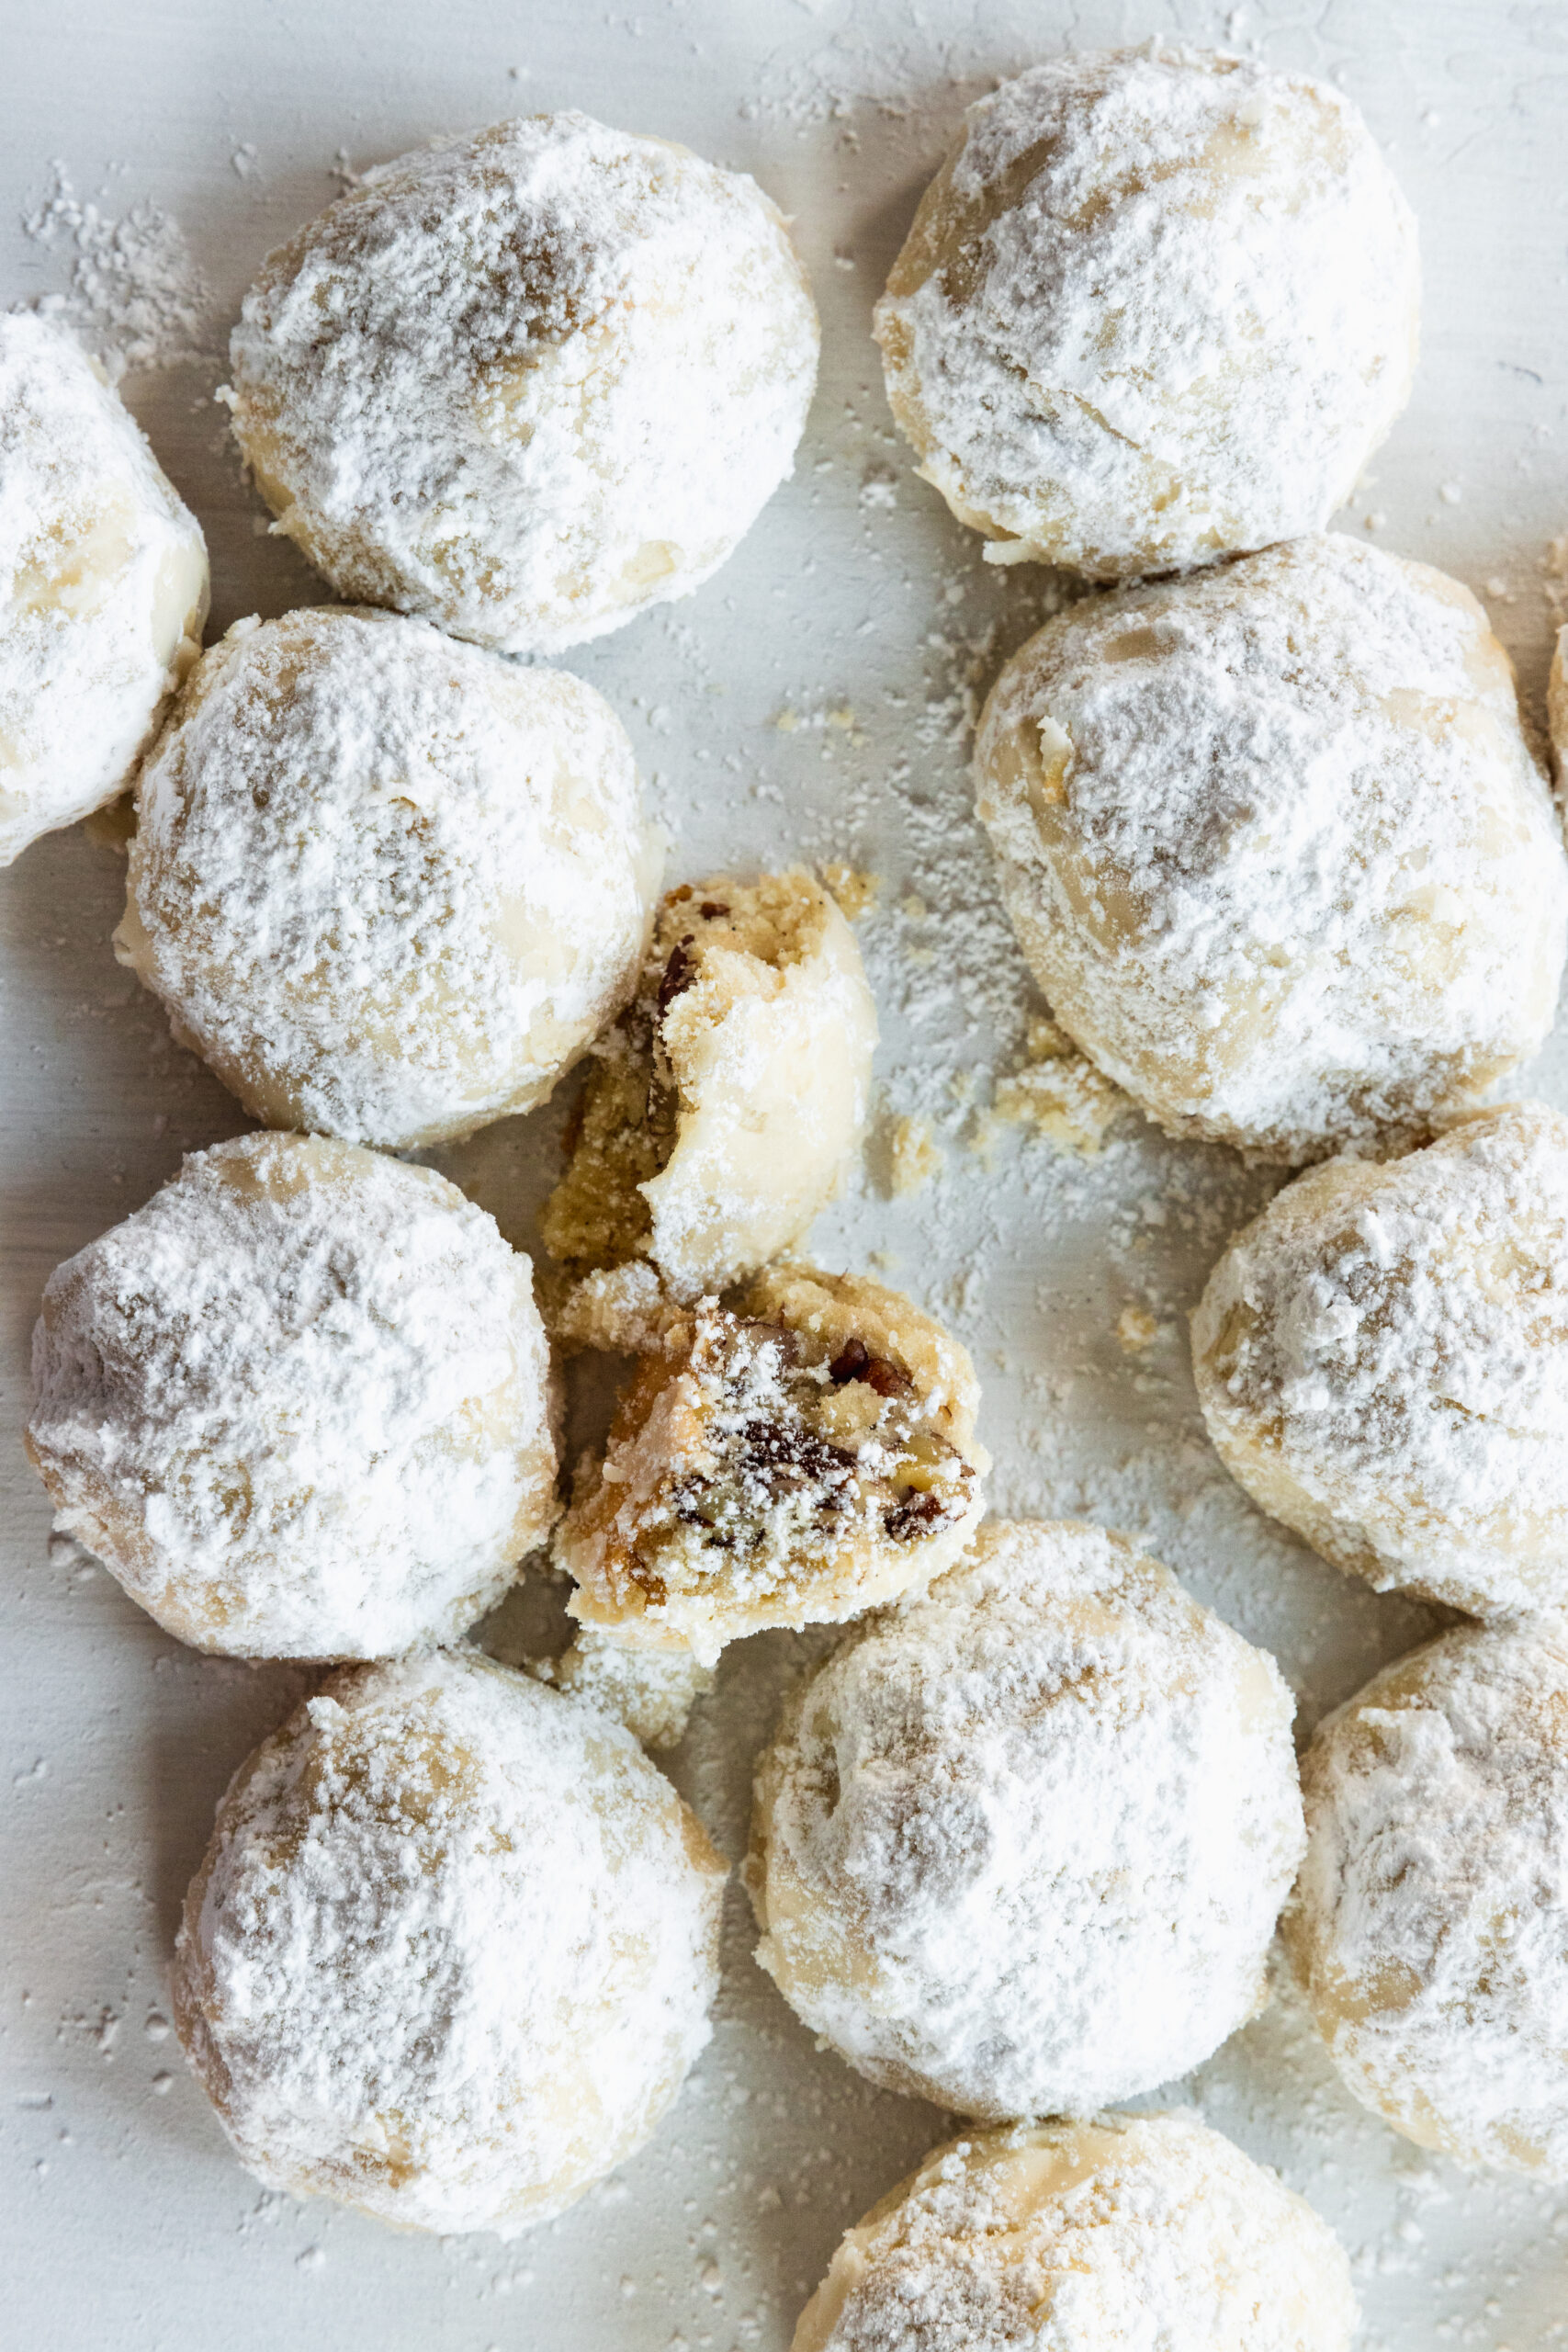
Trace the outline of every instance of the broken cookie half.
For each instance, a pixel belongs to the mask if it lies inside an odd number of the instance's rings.
[[[668,1310],[660,1340],[640,1356],[601,1459],[586,1464],[557,1540],[555,1558],[577,1581],[570,1613],[628,1644],[687,1650],[709,1665],[728,1640],[766,1628],[846,1620],[927,1582],[956,1559],[980,1518],[989,1457],[974,1434],[979,1388],[966,1351],[900,1295],[865,1279],[786,1265],[761,1275],[737,1293]]]
[[[865,1130],[877,1017],[856,944],[840,908],[808,873],[797,869],[747,884],[722,877],[678,888],[663,899],[637,999],[594,1049],[570,1145],[570,1164],[542,1214],[545,1245],[577,1283],[637,1261],[652,1262],[671,1297],[688,1300],[722,1289],[789,1249],[839,1188]]]

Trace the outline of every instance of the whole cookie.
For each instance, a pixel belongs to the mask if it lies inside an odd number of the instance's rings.
[[[623,1727],[475,1653],[457,1652],[339,1674],[255,1751],[232,1781],[185,1907],[173,1971],[176,2024],[188,2056],[244,2164],[272,2189],[327,2196],[402,2228],[512,2235],[564,2209],[648,2140],[708,2038],[724,1869],[694,1817]]]
[[[1294,1704],[1276,1668],[1123,1539],[1082,1523],[1014,1523],[983,1527],[967,1557],[928,1589],[851,1632],[790,1700],[758,1770],[748,1883],[761,1935],[757,1956],[802,2018],[872,2081],[986,2120],[1082,2112],[1180,2075],[1206,2057],[1262,2004],[1266,1953],[1302,1851],[1301,1809],[1290,1727]]]
[[[1521,732],[1511,667],[1473,596],[1442,574],[1333,534],[1265,550],[1195,578],[1087,601],[1049,623],[1005,666],[986,706],[975,757],[979,808],[997,851],[1009,912],[1057,1022],[1170,1135],[1233,1143],[1263,1159],[1299,1162],[1337,1146],[1383,1148],[1423,1139],[1438,1115],[1471,1103],[1543,1040],[1553,1016],[1568,929],[1568,873],[1559,817]]]
[[[792,2352],[1349,2352],[1358,2315],[1346,2257],[1333,2234],[1307,2203],[1221,2135],[1185,2114],[1108,2114],[1089,2120],[999,2131],[941,2146],[847,2233],[795,2330]]]
[[[231,345],[234,429],[257,484],[287,531],[343,596],[424,615],[457,634],[507,651],[551,651],[616,628],[646,605],[690,594],[728,558],[790,467],[814,386],[819,334],[810,292],[779,211],[753,183],[663,141],[628,136],[570,111],[502,123],[386,164],[271,256],[245,301]]]
[[[1285,1925],[1286,1947],[1333,2060],[1351,2092],[1409,2139],[1471,2163],[1568,2182],[1568,1645],[1561,1619],[1509,1629],[1459,1628],[1382,1672],[1318,1729],[1303,1764],[1310,1845]]]
[[[51,1276],[33,1343],[35,1402],[26,1443],[66,1526],[168,1630],[199,1648],[234,1655],[344,1658],[394,1655],[419,1640],[452,1639],[498,1600],[556,1514],[547,1351],[526,1260],[506,1246],[491,1219],[438,1174],[326,1139],[262,1134],[197,1153],[146,1206],[70,1259]]]
[[[595,692],[568,673],[514,665],[388,613],[318,608],[237,625],[199,663],[138,781],[138,820],[116,953],[169,1008],[173,1025],[260,1120],[397,1149],[449,1139],[541,1102],[634,989],[652,912],[662,842],[646,820],[630,741]]]
[[[132,418],[72,336],[29,313],[0,313],[0,866],[47,831],[68,825],[118,797],[175,688],[197,657],[208,609],[208,559],[201,529],[167,481]]]
[[[1404,1587],[1484,1617],[1568,1605],[1568,1120],[1541,1103],[1524,1102],[1472,1114],[1428,1148],[1385,1165],[1340,1158],[1295,1180],[1230,1246],[1211,1276],[1192,1324],[1194,1373],[1204,1417],[1220,1458],[1255,1500],[1337,1564],[1382,1589]]]
[[[980,100],[923,200],[875,314],[890,401],[920,467],[959,519],[987,533],[989,560],[1044,560],[1103,579],[1181,568],[1322,528],[1406,401],[1416,356],[1419,286],[1415,221],[1354,105],[1331,85],[1241,58],[1157,47],[1064,55],[1034,67]]]

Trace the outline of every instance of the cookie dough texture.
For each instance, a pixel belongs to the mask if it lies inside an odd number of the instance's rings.
[[[1187,567],[1322,528],[1407,401],[1416,353],[1419,277],[1415,221],[1354,105],[1328,84],[1221,54],[1143,49],[1059,56],[1005,84],[969,110],[962,136],[925,195],[874,316],[891,405],[920,468],[959,519],[986,533],[991,561],[1045,560],[1104,580]]]
[[[256,482],[286,532],[344,597],[423,615],[457,635],[505,651],[554,651],[618,627],[646,605],[689,594],[725,561],[791,467],[814,384],[819,334],[809,288],[780,212],[747,175],[720,170],[669,141],[627,136],[571,112],[512,121],[408,155],[375,172],[271,257],[244,302],[231,345],[234,430]]]
[[[1078,1522],[989,1523],[960,1564],[928,1589],[850,1633],[790,1700],[758,1770],[748,1883],[761,1932],[758,1958],[802,2019],[873,2082],[987,2120],[1088,2111],[1186,2073],[1263,2006],[1266,1954],[1303,1848],[1289,1692],[1276,1668],[1123,1539]]]
[[[593,1049],[568,1173],[546,1206],[541,1229],[547,1248],[581,1278],[646,1256],[674,1296],[691,1299],[753,1272],[796,1241],[840,1187],[864,1136],[876,1012],[852,931],[831,897],[803,869],[743,883],[723,876],[666,895],[635,1002]]]
[[[531,1664],[528,1669],[543,1681],[623,1724],[644,1747],[659,1751],[677,1747],[685,1735],[694,1705],[714,1688],[715,1675],[686,1650],[656,1649],[623,1643],[588,1624],[581,1624],[568,1647],[555,1658]]]
[[[568,2206],[649,2138],[708,2038],[724,1870],[695,1818],[625,1730],[473,1652],[460,1652],[341,1673],[256,1750],[231,1782],[184,1913],[173,1973],[176,2021],[184,2046],[242,2159],[271,2189],[327,2196],[404,2229],[513,2235]]]
[[[196,1154],[146,1206],[69,1260],[50,1279],[34,1340],[35,1405],[26,1443],[66,1527],[165,1628],[198,1648],[233,1655],[348,1658],[395,1655],[418,1640],[452,1639],[500,1599],[522,1557],[546,1536],[556,1511],[547,1347],[533,1299],[529,1261],[506,1246],[491,1219],[440,1176],[333,1140],[257,1134]]]
[[[1337,1147],[1384,1149],[1424,1139],[1438,1116],[1470,1104],[1542,1042],[1553,1017],[1568,923],[1568,873],[1559,817],[1520,730],[1512,670],[1473,596],[1439,572],[1331,534],[1269,549],[1195,578],[1091,600],[1051,621],[1004,667],[984,711],[975,762],[979,809],[997,852],[1005,899],[1025,955],[1062,1028],[1171,1136],[1232,1143],[1262,1159],[1298,1162]]]
[[[317,608],[237,625],[200,662],[139,781],[139,819],[116,953],[168,1007],[177,1038],[199,1052],[257,1119],[392,1148],[431,1145],[538,1104],[634,989],[646,942],[662,847],[645,818],[632,750],[621,724],[595,692],[565,673],[519,667],[389,613]]]
[[[143,435],[95,365],[69,334],[28,313],[0,314],[0,865],[7,865],[38,836],[89,815],[122,792],[171,695],[197,655],[209,604],[208,560],[202,532],[161,470]]]
[[[792,2352],[1349,2352],[1358,2318],[1347,2258],[1331,2232],[1307,2203],[1224,2138],[1185,2114],[1110,2115],[989,2133],[942,2145],[847,2233],[795,2330]]]
[[[1209,1432],[1224,1463],[1257,1502],[1337,1565],[1384,1589],[1401,1586],[1485,1618],[1568,1604],[1568,1120],[1541,1103],[1523,1102],[1470,1115],[1431,1146],[1384,1166],[1341,1158],[1298,1178],[1233,1242],[1211,1277],[1192,1326],[1195,1376]]]
[[[571,1506],[556,1534],[555,1559],[578,1583],[568,1608],[579,1621],[636,1645],[689,1650],[709,1666],[728,1641],[767,1628],[840,1621],[930,1579],[956,1558],[979,1518],[989,1457],[974,1433],[979,1390],[967,1352],[902,1295],[863,1278],[784,1265],[729,1296],[666,1314],[658,1343],[638,1360],[601,1456],[581,1467]]]
[[[1568,1849],[1568,1644],[1561,1618],[1512,1628],[1461,1627],[1384,1671],[1320,1727],[1303,1763],[1310,1847],[1284,1930],[1291,1959],[1337,2067],[1354,2094],[1411,2141],[1476,2165],[1568,2182],[1568,1901],[1562,1860]]]

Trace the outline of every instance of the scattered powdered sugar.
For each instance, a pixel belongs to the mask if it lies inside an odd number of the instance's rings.
[[[175,1991],[180,2035],[245,2162],[273,2188],[329,2194],[408,2228],[513,2233],[570,2203],[648,2137],[707,2040],[723,1868],[677,1795],[620,1726],[470,1651],[339,1676],[256,1752],[226,1797],[204,1869],[191,1888],[176,1952]]]
[[[554,650],[618,627],[644,605],[690,593],[723,563],[791,466],[815,380],[818,337],[811,294],[777,209],[754,184],[660,141],[637,139],[569,112],[502,124],[383,166],[272,260],[246,300],[231,344],[236,435],[285,530],[344,594],[427,614],[460,635],[511,651]]]
[[[176,1026],[258,1116],[392,1148],[433,1142],[539,1103],[629,994],[640,963],[662,845],[646,822],[631,747],[613,711],[592,689],[565,673],[511,664],[396,615],[318,608],[238,625],[202,661],[139,781],[139,819],[117,952],[169,1006]]]
[[[761,1763],[750,1883],[763,1935],[757,1955],[806,2020],[873,2080],[989,2119],[1085,2111],[1172,2078],[1207,2055],[1260,2004],[1266,1952],[1303,1846],[1288,1694],[1275,1667],[1124,1542],[1089,1526],[990,1523],[961,1566],[848,1638],[787,1705],[777,1740]]]
[[[197,1154],[145,1207],[65,1262],[51,1278],[36,1338],[30,1448],[71,1532],[164,1623],[197,1646],[252,1656],[361,1657],[394,1654],[420,1638],[453,1638],[497,1600],[554,1516],[555,1449],[548,1423],[547,1351],[525,1260],[506,1247],[491,1218],[435,1173],[321,1139],[258,1134]]]
[[[1319,536],[1187,580],[1084,603],[1049,625],[1006,667],[988,701],[975,754],[981,815],[993,836],[1010,911],[1056,1020],[1171,1134],[1237,1142],[1267,1158],[1303,1160],[1336,1143],[1368,1148],[1420,1136],[1436,1114],[1475,1100],[1544,1038],[1551,1023],[1568,932],[1568,876],[1558,815],[1521,735],[1511,669],[1475,601],[1457,582],[1339,536]]]
[[[1415,222],[1355,107],[1331,86],[1232,57],[1143,50],[1059,57],[1023,74],[970,108],[962,141],[929,193],[875,313],[893,409],[929,478],[961,518],[987,531],[992,560],[1065,561],[1091,575],[1116,577],[1170,568],[1322,528],[1409,397],[1418,294]]]
[[[1357,2315],[1344,2254],[1312,2209],[1227,2141],[1188,2114],[1101,2116],[1084,2125],[1061,2123],[986,2135],[935,2150],[888,2211],[877,2211],[850,2233],[795,2338],[803,2352],[1348,2352]]]
[[[77,195],[62,164],[53,164],[51,190],[22,220],[27,235],[47,246],[67,243],[75,254],[69,297],[45,297],[41,308],[63,311],[97,346],[107,362],[134,368],[162,368],[210,357],[212,297],[200,277],[179,224],[145,198],[117,219]]]
[[[1568,1601],[1568,1464],[1562,1434],[1568,1422],[1568,1123],[1543,1104],[1525,1103],[1472,1116],[1428,1148],[1385,1167],[1337,1160],[1297,1181],[1233,1245],[1212,1276],[1192,1327],[1200,1396],[1220,1457],[1257,1498],[1342,1566],[1364,1574],[1377,1588],[1408,1587],[1483,1616]]]
[[[1390,1668],[1318,1732],[1303,1769],[1311,1842],[1289,1928],[1293,1958],[1333,2057],[1352,2091],[1414,2137],[1476,2163],[1568,2180],[1568,1996],[1562,1956],[1568,1935],[1564,1877],[1568,1856],[1568,1653],[1560,1622],[1511,1630],[1457,1629],[1410,1661]]]

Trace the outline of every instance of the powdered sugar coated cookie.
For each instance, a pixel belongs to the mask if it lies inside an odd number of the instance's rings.
[[[1156,46],[1061,57],[1033,68],[979,101],[924,200],[875,313],[892,407],[921,468],[960,519],[986,532],[990,560],[1051,560],[1104,579],[1179,568],[1322,528],[1406,401],[1415,361],[1419,288],[1415,222],[1355,107],[1328,83],[1271,71],[1256,61]]]
[[[814,384],[819,334],[810,292],[779,211],[747,175],[722,171],[668,141],[624,135],[575,112],[506,122],[385,165],[272,256],[245,302],[231,345],[234,428],[259,487],[288,532],[344,596],[428,616],[457,634],[506,650],[555,650],[616,628],[646,605],[689,594],[727,559],[791,466]]]

